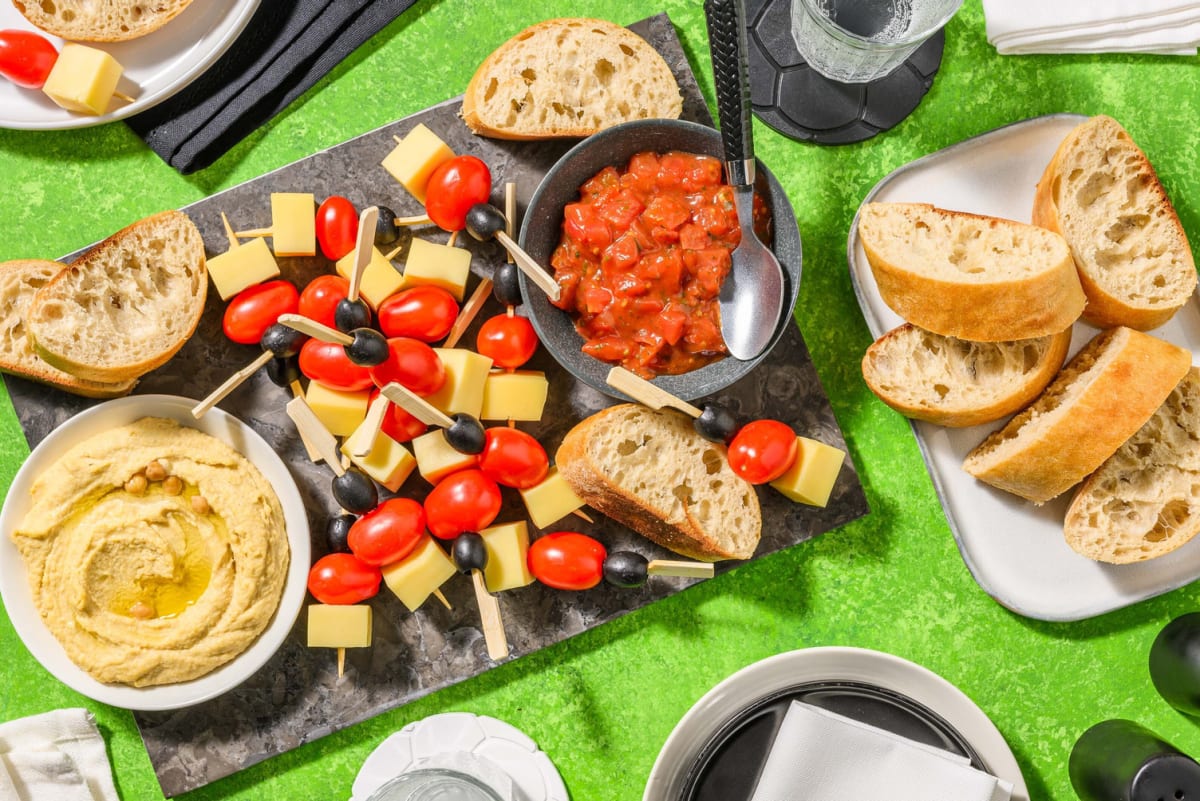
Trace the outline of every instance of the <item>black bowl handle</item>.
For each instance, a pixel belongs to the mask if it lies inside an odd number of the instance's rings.
[[[704,5],[711,52],[720,129],[731,185],[745,185],[753,182],[753,150],[748,69],[745,55],[747,51],[745,13],[742,0],[705,0]]]

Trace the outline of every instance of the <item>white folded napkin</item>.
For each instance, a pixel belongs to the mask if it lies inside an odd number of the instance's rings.
[[[983,0],[988,41],[1002,54],[1053,53],[1139,52],[1178,55],[1195,55],[1200,41],[1200,2],[1196,0],[1058,0],[1052,3],[1041,0]]]
[[[80,707],[53,711],[0,724],[0,801],[118,801],[104,741],[90,712]]]
[[[896,801],[1008,801],[1012,794],[1011,784],[972,767],[966,758],[802,702],[793,702],[781,723],[752,796],[752,801],[788,801],[802,797],[806,801],[843,801],[856,798]]]

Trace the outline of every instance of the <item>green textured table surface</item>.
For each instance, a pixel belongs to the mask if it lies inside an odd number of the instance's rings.
[[[1120,55],[999,57],[987,43],[979,0],[970,0],[947,28],[945,59],[932,90],[914,115],[894,130],[862,144],[832,148],[796,143],[756,124],[756,148],[791,196],[804,239],[805,263],[798,318],[874,510],[868,517],[540,652],[195,791],[187,799],[347,798],[358,766],[379,741],[408,723],[438,712],[468,711],[504,719],[528,733],[555,761],[574,799],[638,799],[657,753],[678,719],[708,689],[742,666],[783,651],[817,645],[849,645],[883,650],[922,664],[957,685],[993,719],[1017,757],[1033,799],[1073,799],[1065,764],[1077,735],[1103,718],[1126,717],[1139,721],[1187,753],[1200,754],[1200,730],[1155,695],[1145,658],[1155,634],[1171,618],[1198,607],[1196,585],[1087,621],[1056,625],[1023,619],[1003,609],[978,588],[959,555],[908,424],[868,393],[857,366],[870,337],[856,303],[844,259],[848,226],[859,201],[880,177],[914,158],[1012,121],[1052,112],[1107,113],[1119,118],[1153,158],[1189,232],[1200,233],[1200,176],[1195,169],[1200,141],[1200,78],[1195,59]],[[663,10],[670,13],[710,104],[713,88],[702,10],[697,0],[437,0],[420,3],[355,53],[286,111],[207,170],[185,179],[164,164],[121,123],[65,132],[0,131],[0,259],[56,256],[75,250],[150,212],[179,207],[460,93],[478,62],[505,38],[533,21],[552,16],[593,15],[627,24]],[[122,799],[162,797],[130,714],[89,701],[54,681],[23,648],[5,616],[0,622],[0,649],[4,666],[0,721],[74,704],[93,709],[104,731]],[[0,406],[0,486],[6,487],[28,450],[7,399]]]

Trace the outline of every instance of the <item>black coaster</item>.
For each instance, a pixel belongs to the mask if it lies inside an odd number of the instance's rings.
[[[792,0],[747,0],[749,78],[753,112],[767,125],[790,138],[822,144],[846,144],[864,140],[897,125],[915,109],[929,89],[940,66],[944,43],[944,31],[939,31],[921,46],[905,63],[884,78],[865,84],[844,84],[828,79],[810,68],[798,52],[791,33],[790,9]]]

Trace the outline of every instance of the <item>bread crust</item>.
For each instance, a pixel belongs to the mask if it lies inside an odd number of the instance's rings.
[[[32,24],[47,33],[72,41],[109,42],[127,41],[147,35],[157,30],[173,19],[190,5],[192,0],[101,0],[56,0],[49,12],[36,0],[12,0],[13,7]]]

